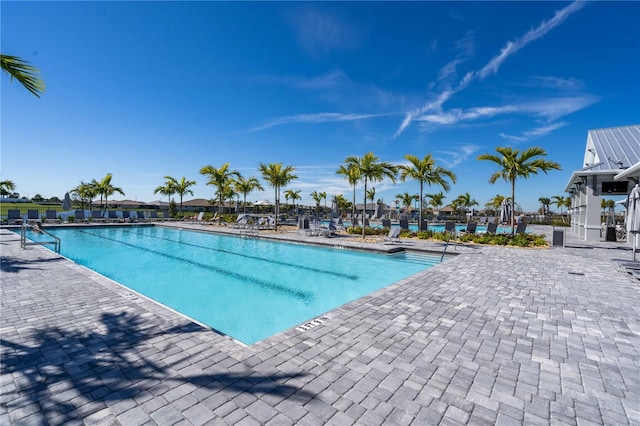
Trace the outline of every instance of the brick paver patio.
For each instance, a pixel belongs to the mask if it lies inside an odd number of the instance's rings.
[[[486,247],[457,247],[457,257],[328,313],[328,318],[305,331],[290,329],[248,348],[201,326],[41,247],[19,248],[19,236],[3,228],[0,232],[1,274],[1,330],[0,424],[179,425],[231,424],[254,425],[378,425],[467,425],[563,424],[569,425],[640,424],[640,281],[618,269],[616,259],[631,259],[631,251],[616,245],[599,244],[588,246],[569,240],[579,247],[542,250]],[[415,242],[410,244],[441,250],[441,244]]]

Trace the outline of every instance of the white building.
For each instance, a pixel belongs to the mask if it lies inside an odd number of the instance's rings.
[[[601,196],[628,195],[632,188],[640,179],[640,125],[632,125],[610,128],[589,130],[584,155],[583,168],[573,172],[564,190],[571,195],[571,230],[587,241],[600,241],[602,228],[601,221]]]

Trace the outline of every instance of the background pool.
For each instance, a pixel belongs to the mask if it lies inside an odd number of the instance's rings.
[[[80,228],[52,228],[48,230],[61,239],[61,254],[68,258],[238,340],[250,344],[297,325],[440,262],[440,256],[408,255],[404,253],[388,255],[316,247],[168,228],[142,226],[125,227],[99,226]],[[29,234],[28,238],[37,240],[41,234]]]

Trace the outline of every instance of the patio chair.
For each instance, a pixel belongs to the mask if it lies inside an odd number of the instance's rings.
[[[75,219],[77,222],[81,222],[88,223],[88,220],[85,215],[85,211],[83,210],[75,210]]]
[[[136,216],[135,220],[139,222],[146,222],[147,220],[146,216],[145,218],[145,213],[142,211],[136,211]]]
[[[400,227],[394,227],[390,228],[389,233],[385,236],[383,236],[383,240],[382,241],[388,244],[400,243],[400,234],[402,230]]]
[[[527,223],[523,221],[518,223],[515,232],[517,234],[525,234],[526,232]]]
[[[475,234],[477,227],[477,223],[473,221],[469,221],[465,230],[464,230],[460,233],[467,234]]]
[[[20,210],[14,209],[11,210],[8,210],[7,215],[8,213],[8,217],[7,217],[9,226],[10,225],[15,224],[19,224],[21,225],[23,223],[23,219],[20,213]]]
[[[60,219],[57,216],[57,212],[54,210],[46,210],[46,214],[45,223],[60,223]]]
[[[92,222],[106,223],[106,220],[102,215],[101,211],[97,211],[93,210],[91,213]]]
[[[453,236],[457,236],[457,229],[454,221],[448,221],[446,222],[445,223],[445,232],[450,232]]]
[[[28,223],[32,223],[39,222],[40,220],[39,213],[37,209],[29,209],[27,215],[27,221]]]
[[[391,228],[391,220],[389,219],[382,219],[382,227],[385,228]]]
[[[491,234],[496,234],[498,225],[496,222],[489,222],[487,225],[486,233]]]
[[[408,220],[407,218],[401,218],[399,221],[400,229],[403,230],[407,230],[409,229],[409,225]]]

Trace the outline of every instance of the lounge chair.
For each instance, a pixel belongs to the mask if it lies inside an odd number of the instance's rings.
[[[86,218],[84,210],[75,210],[75,219],[77,222],[81,222],[88,223],[88,219]]]
[[[487,225],[486,233],[491,234],[496,234],[498,224],[495,222],[489,222]]]
[[[403,230],[409,230],[409,226],[408,219],[404,218],[403,218],[399,220],[400,229]]]
[[[465,230],[461,232],[464,234],[475,234],[477,227],[477,223],[473,221],[469,221]]]
[[[28,223],[32,223],[39,222],[40,220],[39,213],[37,209],[29,209],[27,215],[27,221]]]
[[[392,227],[387,235],[383,237],[383,241],[390,244],[399,243],[400,243],[400,234],[403,230],[399,227]]]
[[[382,227],[385,228],[391,228],[391,220],[389,219],[382,219]]]
[[[60,223],[60,219],[57,216],[57,212],[54,210],[46,210],[46,214],[45,223]]]
[[[517,234],[525,234],[527,225],[527,223],[523,221],[518,223],[515,232]]]
[[[162,209],[161,211],[163,215],[162,221],[171,221],[175,220],[170,216],[168,209]]]
[[[106,220],[102,215],[101,211],[97,211],[93,210],[95,211],[91,211],[91,214],[92,222],[96,222],[105,223],[106,221]]]
[[[450,232],[452,235],[457,236],[457,229],[454,221],[448,221],[446,222],[445,223],[445,232]]]
[[[8,210],[7,214],[8,214],[8,223],[9,225],[16,224],[20,224],[20,226],[23,222],[23,219],[20,213],[20,210],[15,209],[13,210]]]
[[[129,211],[124,210],[123,212],[122,210],[122,218],[124,222],[130,221],[131,216]]]
[[[189,223],[198,224],[202,224],[206,222],[203,219],[205,213],[203,212],[199,212],[197,216],[194,218],[190,218],[186,220],[188,224]]]

